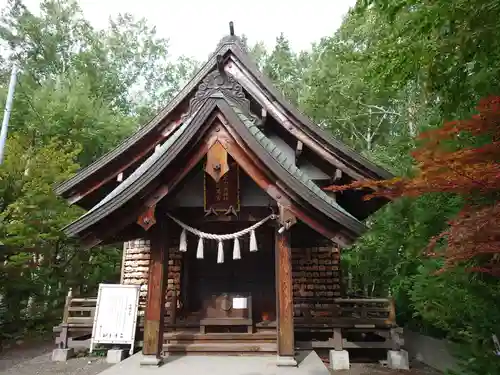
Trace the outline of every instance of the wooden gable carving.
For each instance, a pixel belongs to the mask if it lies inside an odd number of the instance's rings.
[[[207,161],[205,167],[205,172],[213,178],[216,183],[229,171],[228,158],[227,152],[220,142],[215,142],[209,150],[207,154]]]

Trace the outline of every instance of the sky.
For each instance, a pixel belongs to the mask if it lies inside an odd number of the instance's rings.
[[[235,34],[245,34],[251,44],[262,40],[268,48],[273,48],[276,37],[282,32],[287,36],[294,50],[308,49],[313,41],[319,41],[321,37],[332,35],[340,25],[349,8],[355,4],[356,0],[310,0],[306,1],[266,0],[239,1],[197,0],[78,0],[86,18],[97,28],[105,28],[109,18],[121,13],[130,13],[139,18],[145,17],[151,24],[156,26],[159,35],[170,40],[170,51],[173,56],[183,55],[203,60],[212,52],[221,38],[229,33],[229,21],[234,21]],[[40,0],[23,0],[30,10],[37,13]],[[9,0],[0,0],[0,8],[4,8]]]

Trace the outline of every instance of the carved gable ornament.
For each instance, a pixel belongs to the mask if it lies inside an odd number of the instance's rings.
[[[238,105],[240,109],[244,111],[247,116],[251,118],[255,124],[259,121],[258,117],[251,113],[250,108],[250,102],[246,97],[242,87],[233,76],[224,71],[214,70],[207,75],[199,85],[197,90],[190,102],[188,111],[182,116],[183,120],[190,117],[199,110],[206,100],[211,97],[220,97],[222,96]]]

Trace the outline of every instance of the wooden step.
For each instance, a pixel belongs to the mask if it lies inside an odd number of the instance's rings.
[[[201,334],[203,333],[177,332],[168,332],[164,334],[164,341],[169,343],[186,341],[191,342],[220,342],[224,341],[239,342],[276,342],[277,337],[276,332],[259,332],[250,334],[248,333],[209,333]]]
[[[216,354],[239,353],[264,353],[275,354],[277,351],[277,343],[239,343],[231,342],[229,343],[202,343],[170,344],[163,345],[163,350],[168,353],[199,353]]]

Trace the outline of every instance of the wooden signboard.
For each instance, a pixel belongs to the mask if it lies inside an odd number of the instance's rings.
[[[204,172],[204,208],[206,212],[212,210],[216,212],[231,212],[232,208],[235,212],[239,212],[240,208],[239,176],[239,167],[237,163],[234,162],[230,164],[229,169],[217,182],[208,174]]]
[[[94,345],[99,343],[108,344],[125,344],[130,345],[130,354],[133,355],[138,310],[140,286],[136,285],[110,284],[100,284],[98,294],[90,346],[90,352],[92,352]]]

